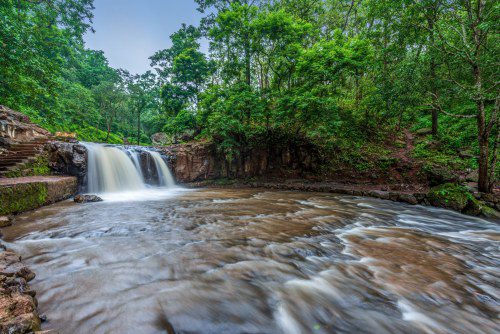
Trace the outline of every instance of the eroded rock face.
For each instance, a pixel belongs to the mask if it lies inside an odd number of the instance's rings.
[[[87,167],[87,150],[84,146],[77,143],[71,143],[55,141],[49,143],[47,146],[49,157],[49,165],[57,174],[75,176],[78,178],[78,188],[81,190],[86,179]]]
[[[247,178],[265,176],[274,176],[291,178],[296,177],[301,177],[305,174],[313,172],[319,163],[319,157],[311,147],[304,146],[286,147],[276,147],[257,149],[251,149],[241,153],[229,162],[224,155],[218,153],[214,145],[210,143],[189,143],[166,147],[162,149],[164,154],[170,157],[169,166],[173,172],[178,182],[194,182],[222,178]]]
[[[30,121],[29,117],[19,112],[10,109],[4,106],[0,105],[0,139],[1,137],[0,146],[8,146],[17,142],[26,142],[49,137],[50,133],[46,130],[35,124]]]
[[[22,263],[19,255],[1,246],[0,253],[0,333],[7,333],[18,334],[31,333],[40,330],[40,319],[37,311],[35,293],[28,284],[36,275]]]

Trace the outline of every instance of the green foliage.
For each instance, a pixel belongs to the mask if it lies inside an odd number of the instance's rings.
[[[47,189],[47,185],[43,183],[24,183],[0,187],[0,215],[8,215],[35,209],[45,204],[48,192]]]
[[[449,208],[460,212],[465,209],[470,202],[475,202],[476,200],[470,192],[464,186],[451,183],[445,184],[431,189],[427,196],[428,199],[432,205],[440,207]]]
[[[357,1],[343,0],[195,0],[204,16],[198,27],[184,24],[171,37],[171,45],[150,57],[154,71],[138,75],[111,68],[102,52],[85,49],[81,37],[90,27],[92,0],[17,1],[7,0],[0,4],[0,66],[0,102],[22,111],[51,131],[74,131],[81,139],[94,141],[147,143],[151,135],[160,131],[172,136],[174,141],[196,137],[214,141],[219,150],[231,158],[252,147],[277,145],[297,140],[313,143],[332,165],[348,165],[357,171],[388,170],[395,164],[394,157],[381,149],[388,147],[385,138],[401,138],[404,129],[435,128],[432,138],[418,139],[412,156],[428,170],[444,165],[456,171],[479,167],[482,191],[491,190],[490,173],[494,181],[499,169],[494,166],[498,136],[498,68],[499,42],[498,5],[490,0]],[[209,56],[200,51],[200,41],[203,37],[209,41]],[[465,151],[470,158],[456,158]],[[405,149],[393,143],[394,149]]]

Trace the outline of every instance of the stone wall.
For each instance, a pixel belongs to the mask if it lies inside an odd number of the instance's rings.
[[[63,200],[67,199],[75,194],[77,190],[77,179],[74,177],[25,177],[27,178],[5,179],[0,179],[0,216],[19,213],[31,210]]]

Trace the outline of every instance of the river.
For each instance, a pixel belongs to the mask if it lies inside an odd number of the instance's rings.
[[[14,225],[3,230],[8,245],[23,255],[24,261],[38,274],[32,284],[38,295],[40,311],[49,318],[43,326],[63,333],[285,333],[499,333],[500,226],[496,223],[439,209],[408,205],[368,198],[315,193],[281,192],[255,189],[225,190],[206,189],[194,190],[159,190],[144,198],[129,196],[97,203],[78,205],[68,201],[19,216]]]

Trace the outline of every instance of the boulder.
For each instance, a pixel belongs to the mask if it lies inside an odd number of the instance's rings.
[[[78,178],[78,186],[79,190],[82,190],[85,183],[87,168],[87,150],[85,146],[77,143],[71,143],[55,141],[49,143],[47,148],[48,152],[49,167],[57,174],[75,176]]]
[[[79,203],[88,203],[101,202],[104,200],[96,195],[78,195],[74,197],[74,202]]]
[[[419,202],[417,198],[412,194],[400,194],[399,199],[399,201],[407,203],[413,205],[417,205]]]
[[[28,284],[36,275],[21,262],[21,257],[15,253],[2,246],[0,252],[0,333],[32,333],[40,330],[40,326],[41,322],[37,310],[37,301],[35,297],[36,293],[32,290]]]
[[[454,210],[459,212],[463,212],[467,207],[471,205],[470,202],[476,201],[473,195],[463,186],[451,183],[446,184],[432,188],[429,192],[426,197],[427,201],[433,206]]]
[[[6,216],[0,216],[0,227],[6,227],[12,225],[12,221],[10,217]]]

